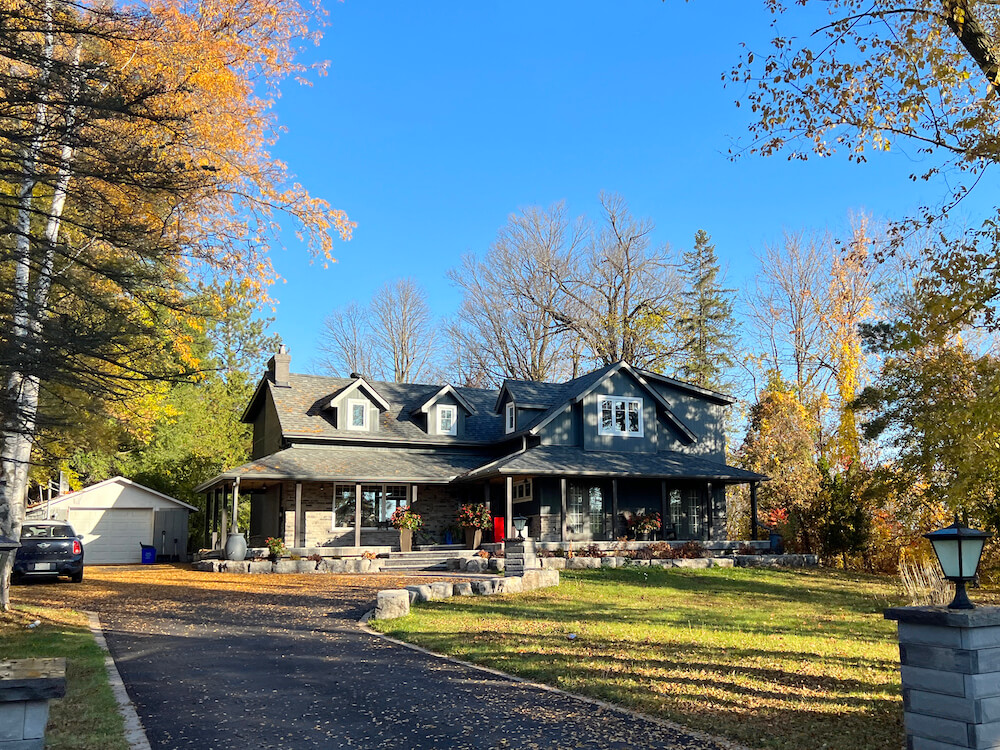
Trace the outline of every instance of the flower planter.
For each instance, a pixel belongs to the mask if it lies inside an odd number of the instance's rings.
[[[482,542],[482,530],[478,528],[471,528],[467,527],[464,529],[465,535],[466,549],[478,549]]]
[[[400,541],[400,552],[411,552],[412,548],[413,530],[409,529],[399,529]]]

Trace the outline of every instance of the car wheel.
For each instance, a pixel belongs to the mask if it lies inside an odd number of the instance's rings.
[[[72,583],[81,583],[83,579],[83,571],[73,574],[70,579]]]

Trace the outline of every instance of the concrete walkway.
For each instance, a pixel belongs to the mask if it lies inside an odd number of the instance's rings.
[[[88,605],[99,612],[111,650],[153,748],[213,750],[343,748],[651,748],[723,750],[729,745],[697,738],[652,722],[443,660],[368,635],[356,623],[370,605],[377,589],[402,584],[399,576],[216,576],[163,567],[154,583],[140,571],[123,575],[89,574],[83,587],[58,586],[59,593],[85,595],[85,587],[98,588]],[[200,576],[206,587],[192,588]]]

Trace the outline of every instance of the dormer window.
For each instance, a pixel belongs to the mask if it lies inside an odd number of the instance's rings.
[[[457,407],[449,405],[442,405],[438,407],[438,433],[442,435],[457,435]]]
[[[358,399],[350,399],[347,401],[348,417],[348,429],[353,430],[365,431],[369,429],[369,410],[367,401]]]
[[[604,435],[630,437],[641,437],[643,433],[642,408],[642,399],[637,399],[612,396],[602,396],[599,400],[599,434]]]
[[[514,433],[515,428],[515,404],[512,402],[508,402],[506,406],[505,416],[506,434]]]

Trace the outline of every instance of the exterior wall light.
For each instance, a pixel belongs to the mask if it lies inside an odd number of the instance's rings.
[[[931,542],[945,578],[955,583],[956,593],[953,601],[948,605],[948,609],[973,609],[974,605],[967,596],[966,583],[974,578],[977,572],[985,541],[993,535],[983,531],[961,526],[956,513],[955,522],[949,526],[924,535]]]
[[[513,525],[518,534],[517,539],[522,540],[524,539],[523,532],[526,526],[527,522],[527,518],[523,516],[517,516],[512,519]]]

